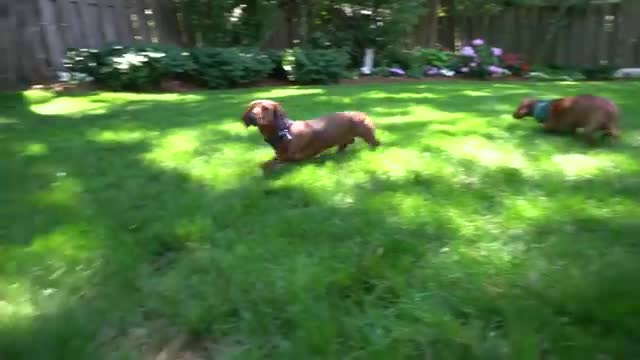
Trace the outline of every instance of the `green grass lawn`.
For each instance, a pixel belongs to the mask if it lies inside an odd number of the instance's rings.
[[[631,359],[640,355],[640,83],[539,84],[466,82],[409,84],[258,89],[171,95],[112,94],[58,97],[42,91],[0,96],[0,359],[136,359],[156,354],[181,338],[184,359],[224,358],[259,359],[538,359],[541,353],[556,359]],[[293,119],[304,119],[339,110],[366,110],[376,122],[383,146],[373,152],[360,140],[343,155],[334,152],[264,177],[258,165],[273,154],[254,128],[246,130],[239,119],[250,99],[269,98],[280,101]],[[524,95],[559,96],[589,91],[611,97],[624,110],[622,142],[590,149],[578,139],[542,135],[534,121],[515,122],[509,115]]]

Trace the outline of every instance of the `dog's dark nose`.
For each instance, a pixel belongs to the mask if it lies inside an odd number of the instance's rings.
[[[247,127],[252,126],[257,126],[257,120],[255,114],[251,112],[247,112],[243,117],[243,120],[245,124]]]

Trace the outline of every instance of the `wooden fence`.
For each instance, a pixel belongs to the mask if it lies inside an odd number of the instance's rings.
[[[450,21],[454,22],[456,45],[464,44],[475,38],[481,38],[506,51],[521,54],[532,63],[541,64],[553,64],[567,66],[591,66],[605,64],[623,67],[640,66],[640,0],[626,0],[618,2],[595,4],[587,6],[535,7],[522,7],[508,8],[494,15],[454,16],[450,19],[442,16],[438,21],[445,24]],[[414,34],[414,39],[419,38],[418,45],[426,45],[429,37],[422,34]],[[416,29],[423,29],[429,26],[420,23]],[[440,41],[447,47],[455,45]],[[444,33],[439,32],[441,38]]]
[[[54,80],[61,67],[62,55],[67,47],[98,47],[111,43],[127,44],[137,40],[151,42],[182,44],[188,37],[180,29],[176,0],[0,0],[0,88],[14,88]],[[508,8],[496,14],[469,16],[423,16],[410,38],[414,44],[426,46],[437,42],[449,47],[457,46],[474,38],[483,38],[495,46],[503,48],[507,51],[521,54],[532,63],[580,66],[606,64],[617,66],[640,66],[640,0],[623,0],[618,2],[577,6]],[[290,31],[282,27],[275,30],[265,46],[280,48],[292,43]]]
[[[70,47],[98,47],[112,43],[127,44],[137,40],[151,42],[180,43],[180,35],[174,0],[0,0],[0,87],[9,88],[54,80],[57,70],[61,69],[62,58],[65,50]]]

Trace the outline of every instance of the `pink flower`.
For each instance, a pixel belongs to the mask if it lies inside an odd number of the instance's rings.
[[[472,44],[475,46],[480,46],[485,44],[484,40],[479,38],[474,40],[473,39]]]
[[[468,46],[464,46],[460,51],[461,54],[465,56],[473,57],[476,56],[475,50],[472,47]]]
[[[504,51],[500,48],[497,48],[493,47],[492,50],[493,55],[497,57],[498,57],[502,56],[503,52]]]

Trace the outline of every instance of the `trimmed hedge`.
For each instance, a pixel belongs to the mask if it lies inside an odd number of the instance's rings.
[[[287,78],[297,83],[308,84],[337,82],[344,73],[348,62],[348,56],[343,51],[330,49],[318,50],[296,48],[283,51],[262,51],[256,48],[217,48],[207,47],[188,50],[173,46],[151,45],[136,45],[132,46],[113,46],[100,49],[68,49],[64,61],[65,66],[72,75],[70,79],[92,79],[100,85],[113,90],[149,90],[157,88],[163,80],[181,80],[204,86],[213,89],[228,88],[255,83],[270,77],[279,78]]]

